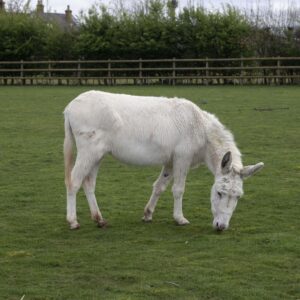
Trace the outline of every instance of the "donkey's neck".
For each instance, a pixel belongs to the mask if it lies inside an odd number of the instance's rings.
[[[236,172],[240,172],[243,167],[241,158],[241,154],[235,143],[234,138],[230,131],[225,128],[219,121],[215,116],[209,114],[211,117],[210,124],[207,126],[206,131],[207,144],[206,149],[205,160],[206,164],[211,171],[215,176],[221,171],[221,165],[222,159],[226,152],[230,151],[232,155],[232,167]]]

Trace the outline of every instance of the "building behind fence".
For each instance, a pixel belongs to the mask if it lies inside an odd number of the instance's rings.
[[[300,84],[300,57],[277,57],[275,58],[241,58],[219,59],[149,59],[145,60],[141,59],[135,60],[83,60],[61,61],[20,61],[0,62],[0,85],[117,85],[128,84],[145,85],[158,84],[181,85],[217,85],[234,84],[238,85],[265,84]]]

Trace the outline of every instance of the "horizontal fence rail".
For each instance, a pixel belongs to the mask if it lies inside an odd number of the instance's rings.
[[[267,58],[244,58],[212,59],[208,58],[200,59],[146,59],[124,60],[84,60],[48,61],[0,61],[0,85],[104,85],[137,84],[143,85],[148,84],[168,84],[172,85],[189,84],[207,85],[212,84],[300,84],[300,57],[269,57]]]

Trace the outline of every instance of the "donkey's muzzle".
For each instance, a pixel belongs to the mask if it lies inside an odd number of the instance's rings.
[[[220,232],[226,230],[228,227],[229,226],[221,222],[214,222],[213,226],[215,230],[220,231]]]

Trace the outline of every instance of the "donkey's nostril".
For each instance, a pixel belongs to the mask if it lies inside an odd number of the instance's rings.
[[[218,231],[222,231],[226,228],[225,224],[224,224],[217,222],[216,223],[216,228]]]
[[[227,226],[225,222],[222,222],[214,220],[213,223],[213,228],[218,231],[222,231],[226,230],[228,226]]]

